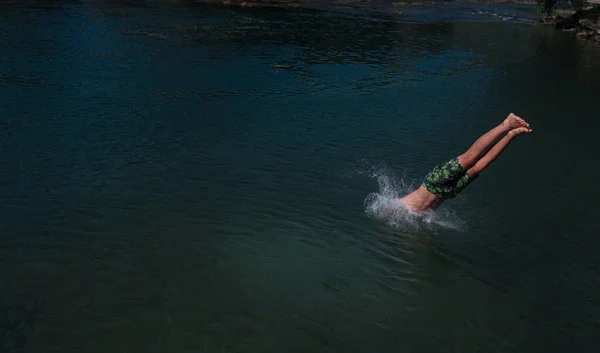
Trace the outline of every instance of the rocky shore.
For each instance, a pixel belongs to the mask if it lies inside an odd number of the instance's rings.
[[[600,42],[600,6],[595,6],[580,11],[568,13],[558,13],[554,16],[549,17],[545,19],[546,23],[551,25],[560,30],[570,31],[575,32],[578,37],[585,38]]]
[[[241,7],[269,7],[292,8],[304,7],[305,8],[354,9],[387,14],[394,16],[402,16],[404,7],[428,7],[435,6],[444,2],[424,1],[393,1],[371,0],[173,0],[178,2],[195,3],[220,4],[228,6]],[[573,32],[580,38],[585,38],[600,42],[600,7],[599,0],[592,0],[593,6],[580,11],[568,10],[555,10],[554,15],[544,18],[542,22],[561,30]],[[535,5],[535,0],[462,0],[462,2],[495,3],[514,3]]]

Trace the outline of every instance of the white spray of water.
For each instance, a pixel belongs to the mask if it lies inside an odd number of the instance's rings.
[[[356,171],[356,174],[365,175],[377,181],[378,185],[378,191],[368,194],[364,202],[365,208],[365,213],[392,228],[401,230],[422,229],[420,228],[433,229],[437,229],[442,228],[456,230],[464,230],[465,224],[454,212],[447,208],[442,208],[436,211],[428,211],[420,213],[416,213],[407,208],[399,199],[401,197],[415,190],[419,186],[421,179],[412,181],[405,172],[402,177],[398,177],[388,168],[384,166],[375,166],[371,165],[367,168]]]

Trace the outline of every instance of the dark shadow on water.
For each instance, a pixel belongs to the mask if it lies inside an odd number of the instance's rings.
[[[36,318],[41,317],[41,301],[37,300],[28,300],[31,296],[32,292],[22,292],[18,294],[15,291],[15,284],[4,276],[2,288],[0,292],[0,350],[3,352],[18,352],[27,351],[28,343],[35,326]]]

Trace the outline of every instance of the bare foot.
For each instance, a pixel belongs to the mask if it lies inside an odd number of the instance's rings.
[[[519,135],[523,133],[529,133],[533,130],[527,127],[519,127],[509,131],[508,134],[515,136]]]
[[[524,120],[518,116],[512,113],[510,113],[508,117],[504,120],[503,125],[509,130],[511,130],[523,127],[528,129],[529,131],[526,132],[531,132],[531,129],[529,124]]]

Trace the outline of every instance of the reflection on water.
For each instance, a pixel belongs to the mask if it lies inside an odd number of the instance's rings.
[[[266,9],[151,2],[94,1],[11,4],[0,5],[1,150],[0,232],[0,345],[3,351],[162,351],[381,351],[540,352],[589,351],[598,344],[598,264],[597,185],[593,136],[598,129],[593,102],[600,92],[599,49],[570,35],[531,24],[530,6],[451,3],[407,9],[401,19],[377,12]],[[485,175],[437,213],[418,220],[399,207],[395,197],[412,190],[432,167],[463,151],[479,135],[502,120],[512,110],[529,119],[536,132],[515,142]],[[573,172],[581,164],[586,172]]]

